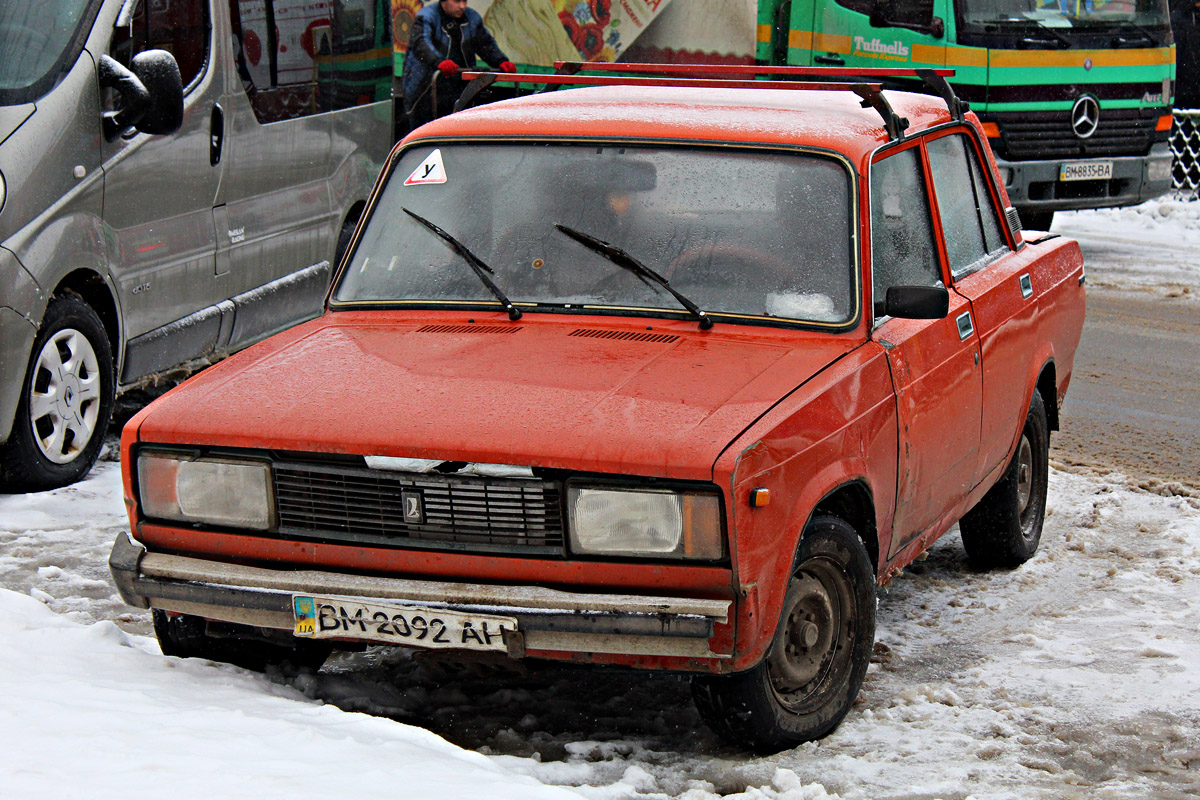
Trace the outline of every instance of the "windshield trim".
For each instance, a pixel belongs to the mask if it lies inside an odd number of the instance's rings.
[[[23,87],[13,88],[0,88],[0,106],[18,105],[35,102],[51,90],[76,62],[86,43],[104,0],[89,0],[77,26],[60,55],[43,76]]]
[[[587,136],[570,137],[530,134],[526,135],[445,136],[427,137],[403,141],[393,149],[377,180],[360,220],[365,221],[372,216],[387,184],[404,154],[411,148],[459,144],[490,144],[615,145],[723,150],[773,151],[814,155],[831,159],[845,168],[849,185],[848,222],[853,301],[852,314],[844,321],[828,322],[733,313],[705,308],[706,315],[717,321],[844,333],[862,324],[862,266],[859,221],[859,173],[851,159],[844,154],[830,149],[807,145],[655,137]],[[334,298],[359,244],[359,227],[335,272],[326,295],[326,308],[334,312],[384,308],[469,309],[506,311],[497,300],[450,300],[406,299],[339,301]],[[581,304],[559,304],[514,300],[512,306],[542,313],[581,314],[646,317],[694,321],[694,316],[684,308]]]

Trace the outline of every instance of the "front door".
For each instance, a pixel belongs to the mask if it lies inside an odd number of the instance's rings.
[[[931,206],[920,144],[916,142],[873,163],[871,170],[871,227],[872,290],[876,323],[873,336],[886,350],[897,400],[898,449],[897,491],[889,558],[922,533],[945,521],[945,516],[973,485],[980,435],[982,391],[979,342],[969,301],[951,290],[948,317],[938,320],[893,319],[884,313],[883,299],[889,286],[937,286],[946,284],[942,255],[933,235]]]
[[[104,145],[104,216],[109,235],[110,261],[120,293],[127,340],[159,328],[224,299],[223,286],[214,276],[215,242],[212,207],[221,179],[221,168],[210,163],[210,118],[222,90],[221,61],[211,49],[211,12],[207,0],[174,0],[170,4],[142,1],[134,9],[131,26],[115,29],[108,54],[128,67],[132,56],[149,49],[166,49],[177,58],[185,88],[183,125],[174,135],[156,136],[132,132]],[[122,377],[125,381],[200,355],[212,344],[201,337],[191,337],[183,349],[163,341],[161,363],[137,359]],[[111,108],[115,98],[109,97],[106,104]]]

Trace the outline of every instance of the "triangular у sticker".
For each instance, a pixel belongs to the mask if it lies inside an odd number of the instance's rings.
[[[440,149],[435,149],[412,173],[405,181],[403,185],[441,184],[447,182],[447,176],[443,163]]]

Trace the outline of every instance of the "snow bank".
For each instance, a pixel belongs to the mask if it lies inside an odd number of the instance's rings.
[[[462,750],[428,731],[310,701],[293,689],[243,671],[202,661],[162,658],[154,641],[126,634],[109,621],[83,626],[55,614],[35,599],[0,588],[0,673],[4,690],[0,700],[0,793],[7,800],[26,798],[192,798],[401,797],[508,798],[560,798],[577,796],[510,772],[484,756]]]

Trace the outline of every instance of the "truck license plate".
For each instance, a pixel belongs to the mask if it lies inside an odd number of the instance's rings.
[[[1082,162],[1071,162],[1060,164],[1059,181],[1097,180],[1112,178],[1113,165],[1112,161],[1084,161]]]
[[[466,613],[443,609],[385,603],[367,602],[355,599],[293,594],[294,636],[308,638],[340,638],[422,647],[505,651],[503,630],[517,631],[517,619],[509,617]]]

